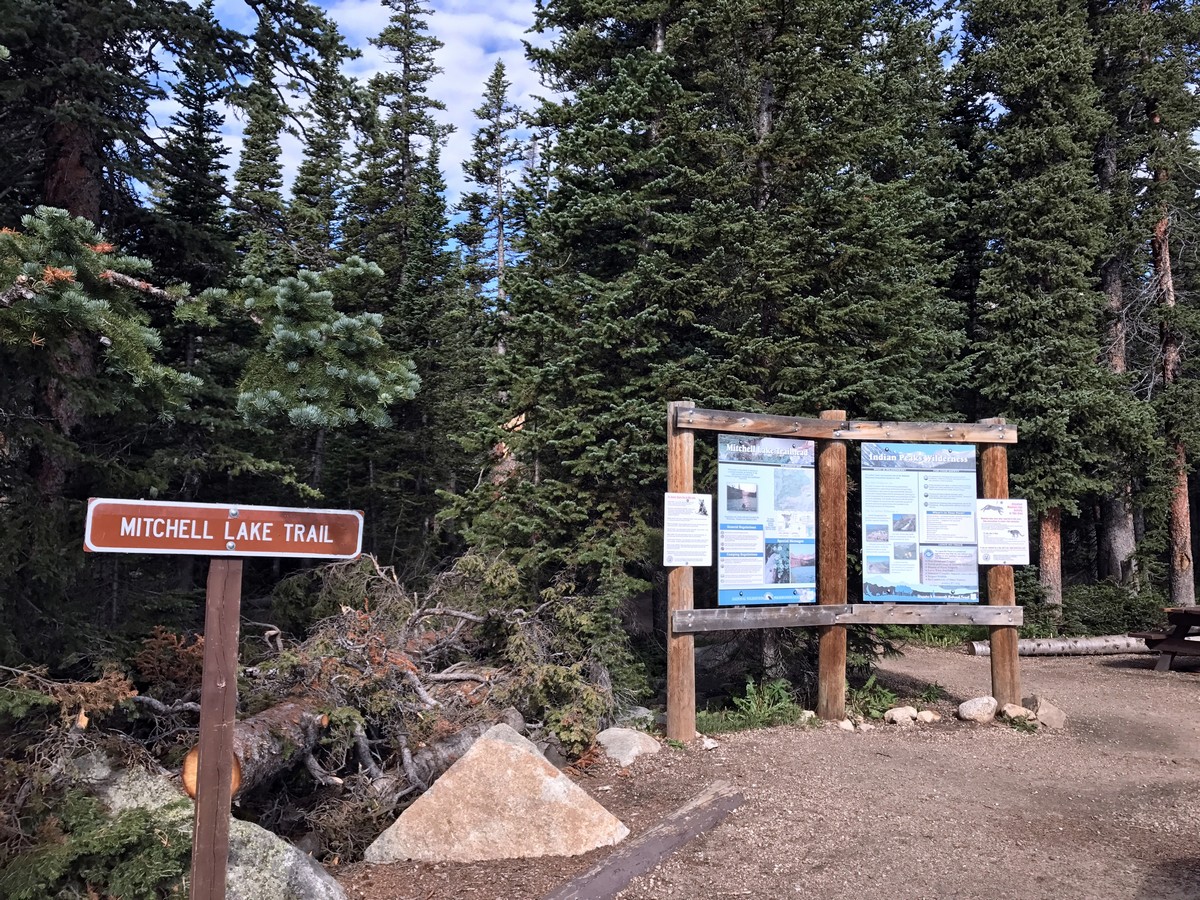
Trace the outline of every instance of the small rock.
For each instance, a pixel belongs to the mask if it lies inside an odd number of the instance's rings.
[[[1048,728],[1057,730],[1065,727],[1067,723],[1067,716],[1062,710],[1037,694],[1022,700],[1023,706],[1032,711],[1043,726]]]
[[[863,733],[874,730],[876,726],[872,724],[864,722],[865,723],[860,723],[857,727],[858,731]]]
[[[640,755],[649,755],[659,752],[660,743],[647,733],[632,729],[613,727],[600,732],[596,738],[609,758],[619,763],[622,768],[630,766]]]
[[[624,711],[617,719],[617,724],[622,726],[635,727],[641,727],[654,724],[656,719],[655,713],[651,710],[643,706],[632,706]]]
[[[890,709],[884,713],[884,721],[891,724],[904,725],[910,725],[918,714],[916,709],[911,706],[904,706]]]
[[[709,751],[717,749],[720,745],[717,741],[704,735],[701,742],[701,748],[704,750]]]
[[[853,732],[856,730],[854,724],[848,719],[844,719],[837,723],[838,728],[844,731]]]
[[[815,711],[809,710],[802,710],[799,715],[798,720],[798,724],[808,724],[817,718]]]
[[[932,723],[940,721],[941,717],[939,713],[931,710],[923,710],[917,713],[916,718],[919,721],[923,723]]]
[[[997,702],[994,697],[986,696],[971,699],[963,702],[958,708],[957,714],[960,719],[984,724],[988,724],[994,720],[997,708]]]
[[[1023,706],[1012,704],[1005,704],[1000,710],[1000,717],[1010,720],[1032,720],[1036,719],[1036,715],[1029,709]]]

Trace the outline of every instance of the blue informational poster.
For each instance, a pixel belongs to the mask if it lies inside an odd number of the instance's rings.
[[[972,445],[865,443],[861,445],[863,559],[863,597],[865,601],[904,602],[979,602],[979,588],[975,521],[976,505],[976,448]]]
[[[718,602],[720,606],[813,603],[816,599],[815,444],[810,440],[741,435],[718,435]]]

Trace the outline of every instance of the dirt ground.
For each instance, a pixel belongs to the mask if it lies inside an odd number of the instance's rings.
[[[1004,725],[980,726],[957,722],[949,714],[958,702],[990,691],[989,660],[952,651],[910,646],[901,657],[883,661],[880,679],[904,698],[914,698],[932,681],[946,688],[947,699],[931,707],[945,714],[941,723],[904,728],[883,725],[868,733],[785,727],[721,736],[718,750],[665,748],[624,771],[606,763],[577,780],[638,835],[717,780],[732,781],[745,795],[745,804],[718,827],[692,841],[617,896],[626,900],[657,898],[1021,898],[1129,898],[1133,900],[1200,900],[1200,666],[1184,664],[1183,672],[1154,673],[1155,656],[1022,658],[1023,694],[1040,693],[1065,710],[1070,720],[1065,731],[1028,734]],[[353,900],[540,898],[611,853],[602,849],[581,857],[476,864],[351,866],[335,873]]]

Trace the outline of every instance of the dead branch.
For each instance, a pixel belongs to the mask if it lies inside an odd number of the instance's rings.
[[[36,295],[34,290],[29,286],[34,283],[27,275],[17,275],[12,286],[0,292],[0,307],[9,308],[18,300],[32,301]]]
[[[352,734],[355,748],[362,768],[372,779],[376,780],[384,776],[383,771],[375,761],[370,749],[366,733],[361,724],[355,724]]]
[[[129,698],[130,702],[146,707],[156,714],[163,715],[169,715],[181,712],[190,712],[199,713],[201,708],[199,703],[180,700],[168,705],[154,698],[139,694]]]
[[[478,682],[481,684],[492,684],[492,679],[474,672],[439,672],[436,674],[426,674],[426,676],[420,676],[428,682]]]
[[[159,300],[173,304],[177,303],[184,299],[149,283],[112,270],[103,271],[100,277],[104,280],[116,285],[140,292]]]
[[[405,679],[427,708],[434,708],[442,705],[430,695],[418,677],[415,672],[406,670],[403,674]]]
[[[319,764],[311,752],[306,755],[304,760],[306,768],[317,783],[326,786],[343,786],[344,780],[325,771]]]

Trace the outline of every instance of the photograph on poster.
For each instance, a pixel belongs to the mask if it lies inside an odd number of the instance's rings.
[[[910,602],[979,602],[979,592],[975,524],[976,496],[976,453],[974,445],[905,444],[864,442],[861,446],[861,483],[864,558],[863,597],[865,601]]]
[[[758,506],[758,486],[752,482],[743,484],[731,484],[726,486],[726,509],[731,511],[746,512],[757,512]]]
[[[741,435],[718,435],[718,496],[724,499],[718,509],[718,605],[750,605],[815,602],[816,568],[815,447],[812,441]]]

